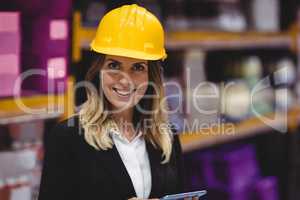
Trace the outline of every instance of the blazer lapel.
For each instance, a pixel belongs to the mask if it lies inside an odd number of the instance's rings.
[[[162,193],[164,184],[163,185],[164,178],[161,176],[163,176],[162,167],[161,160],[162,162],[161,155],[162,155],[160,150],[154,148],[154,146],[148,141],[146,141],[146,147],[148,154],[151,170],[152,187],[151,190],[149,198],[159,198]]]
[[[110,149],[103,151],[99,151],[98,157],[100,160],[100,165],[104,166],[109,172],[111,176],[113,181],[115,182],[116,186],[121,192],[122,196],[126,197],[124,198],[136,197],[136,193],[130,177],[122,160],[115,145],[114,145],[112,149]]]
[[[99,161],[99,165],[104,166],[110,174],[116,186],[120,191],[122,195],[126,198],[135,197],[137,196],[132,183],[131,179],[121,158],[115,145],[112,148],[104,151],[98,151],[97,156]],[[151,172],[151,177],[152,185],[150,194],[148,198],[159,198],[163,195],[165,178],[164,177],[163,168],[161,162],[162,161],[161,157],[162,153],[161,150],[155,148],[150,142],[146,140],[146,147],[148,154],[150,164]]]

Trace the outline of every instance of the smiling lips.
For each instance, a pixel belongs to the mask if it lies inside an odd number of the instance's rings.
[[[123,97],[130,97],[130,95],[131,95],[137,90],[135,89],[131,90],[127,90],[119,89],[115,87],[112,88],[113,90],[118,96]]]

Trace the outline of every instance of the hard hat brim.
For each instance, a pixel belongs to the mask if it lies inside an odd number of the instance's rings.
[[[154,54],[149,54],[144,52],[121,48],[107,47],[94,47],[92,44],[90,49],[96,52],[108,55],[122,56],[127,57],[139,59],[148,60],[164,60],[167,56],[168,55],[164,52],[163,51],[162,55]]]

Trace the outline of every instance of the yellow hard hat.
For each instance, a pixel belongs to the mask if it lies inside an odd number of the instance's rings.
[[[144,8],[134,4],[130,5],[126,5],[112,10],[105,15],[100,22],[97,30],[96,35],[91,44],[91,49],[96,52],[105,54],[129,57],[147,60],[155,60],[164,59],[167,57],[164,46],[164,31],[162,26],[158,19],[151,13]]]

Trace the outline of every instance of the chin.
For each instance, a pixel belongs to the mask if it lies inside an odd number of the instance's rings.
[[[114,108],[121,111],[134,107],[135,105],[134,103],[130,103],[130,105],[128,102],[113,100],[114,101],[110,101],[111,105],[113,105]]]

